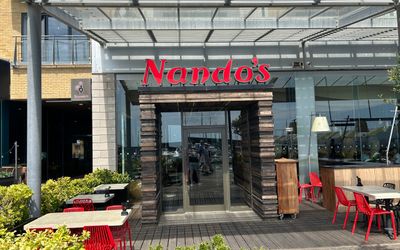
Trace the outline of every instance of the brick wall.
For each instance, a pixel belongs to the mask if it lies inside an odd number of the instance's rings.
[[[86,66],[76,67],[69,67],[58,68],[50,67],[42,67],[42,99],[67,99],[71,98],[71,79],[91,78],[91,68]],[[27,81],[26,68],[13,68],[11,74],[11,85],[10,91],[11,93],[10,98],[14,100],[21,99],[26,99],[27,93]]]
[[[42,67],[42,99],[69,99],[71,96],[71,79],[87,78],[91,78],[91,65],[82,65],[76,66],[70,65],[63,65],[61,66],[46,66]],[[27,12],[26,5],[20,0],[0,0],[0,25],[1,29],[0,36],[0,58],[8,61],[12,63],[14,56],[14,36],[21,36],[21,13]],[[27,93],[27,81],[26,68],[18,68],[12,67],[10,76],[11,80],[10,93],[10,98],[13,100],[17,100],[26,99]]]
[[[116,127],[116,123],[115,116],[116,112],[115,91],[115,80],[113,74],[97,74],[92,76],[92,116],[93,160],[93,169],[104,168],[114,171],[117,171],[117,164]]]

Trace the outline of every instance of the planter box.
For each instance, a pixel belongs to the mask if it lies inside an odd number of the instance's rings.
[[[15,183],[14,178],[15,177],[8,177],[6,178],[0,178],[0,186],[9,186]]]

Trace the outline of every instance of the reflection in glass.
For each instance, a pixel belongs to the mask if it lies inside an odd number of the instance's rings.
[[[185,168],[185,173],[187,177],[189,188],[189,206],[208,205],[224,205],[223,173],[222,138],[221,133],[193,133],[189,132],[187,139],[187,143],[188,147]]]
[[[356,82],[352,82],[347,86],[316,88],[316,111],[327,115],[331,128],[331,132],[318,135],[318,150],[320,158],[333,159],[340,159],[344,161],[377,162],[386,162],[386,156],[387,144],[390,132],[390,128],[393,117],[394,104],[377,98],[379,93],[390,93],[390,85],[376,85],[371,82],[367,84],[360,84]],[[389,150],[389,160],[396,163],[399,149],[399,135],[397,125],[393,137],[391,147]],[[356,79],[363,79],[361,76]]]
[[[162,207],[163,211],[173,212],[183,208],[182,170],[182,154],[181,123],[181,113],[177,112],[161,113],[162,134],[161,143],[161,161],[162,195]]]
[[[251,192],[250,181],[251,175],[250,158],[248,152],[248,140],[243,140],[244,137],[246,139],[247,124],[246,115],[240,111],[230,111],[230,137],[229,144],[230,142],[229,153],[229,168],[230,188],[230,192],[231,206],[246,206],[246,204],[249,204],[249,199]]]

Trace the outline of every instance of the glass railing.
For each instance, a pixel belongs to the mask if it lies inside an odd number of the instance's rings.
[[[42,65],[65,65],[90,64],[91,55],[90,52],[90,43],[89,39],[85,36],[79,35],[73,35],[69,36],[42,36],[42,42],[41,40],[42,50]],[[27,60],[27,36],[19,36],[15,38],[14,65],[22,65],[26,64]]]

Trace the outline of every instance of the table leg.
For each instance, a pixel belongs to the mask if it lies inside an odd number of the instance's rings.
[[[390,215],[386,215],[385,231],[389,238],[392,239],[393,239],[393,231],[392,226],[391,219]],[[390,211],[391,208],[390,203],[390,199],[386,199],[384,200],[385,204],[385,209],[388,211]]]

